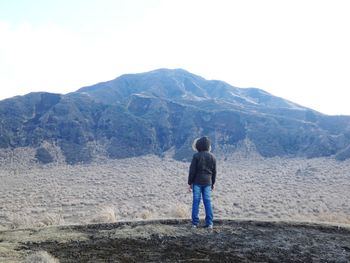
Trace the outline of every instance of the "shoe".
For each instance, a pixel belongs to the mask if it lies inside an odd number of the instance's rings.
[[[211,230],[213,229],[213,225],[207,225],[204,227],[208,229]]]
[[[198,226],[193,224],[192,227],[194,229],[198,228],[196,227]]]

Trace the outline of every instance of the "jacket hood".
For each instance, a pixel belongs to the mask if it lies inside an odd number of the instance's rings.
[[[195,143],[195,147],[198,152],[205,151],[210,151],[211,147],[211,143],[208,137],[205,136],[205,137],[200,138],[195,140],[194,145]]]

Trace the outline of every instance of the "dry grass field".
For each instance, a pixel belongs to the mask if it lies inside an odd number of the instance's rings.
[[[189,163],[177,161],[167,157],[145,156],[143,157],[115,160],[101,160],[89,165],[67,165],[60,163],[44,166],[34,165],[30,159],[24,162],[14,160],[9,164],[5,161],[1,164],[0,177],[0,230],[38,226],[95,223],[165,218],[190,218],[190,213],[192,196],[187,189],[187,178]],[[339,162],[329,158],[305,159],[289,158],[262,158],[258,156],[243,157],[235,156],[231,158],[218,158],[218,167],[217,184],[213,194],[214,218],[234,218],[245,219],[330,222],[338,224],[350,224],[350,161]],[[201,212],[203,217],[203,206]]]

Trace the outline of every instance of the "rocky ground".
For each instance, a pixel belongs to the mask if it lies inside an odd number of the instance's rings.
[[[19,262],[27,258],[27,262],[33,262],[28,260],[35,251],[46,251],[57,261],[44,261],[47,262],[178,262],[341,262],[348,263],[350,259],[350,226],[336,226],[321,224],[232,220],[216,220],[214,230],[210,231],[204,228],[192,229],[188,220],[157,220],[155,221],[123,222],[107,224],[83,225],[10,230],[0,232],[0,262]]]

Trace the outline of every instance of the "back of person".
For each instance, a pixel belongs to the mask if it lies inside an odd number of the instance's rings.
[[[193,192],[192,215],[192,227],[197,228],[199,221],[199,207],[202,196],[203,198],[206,216],[205,219],[206,227],[213,229],[213,214],[211,202],[211,192],[214,188],[215,181],[216,177],[216,160],[213,154],[210,153],[211,146],[210,145],[210,141],[208,137],[203,137],[199,139],[196,139],[192,145],[193,149],[199,151],[193,155],[192,161],[190,166],[189,173],[188,182],[189,186],[189,190]]]
[[[213,154],[209,153],[211,148],[209,139],[206,137],[202,137],[202,138],[195,140],[193,147],[195,149],[199,152],[193,155],[192,161],[190,167],[188,182],[189,185],[195,184],[202,185],[209,185],[213,186],[215,184],[216,170],[216,160]]]
[[[215,158],[210,152],[206,151],[202,151],[197,153],[196,153],[193,158],[194,158],[196,163],[195,172],[193,183],[195,184],[204,185],[213,185],[213,181],[212,178],[216,173],[216,163]]]

